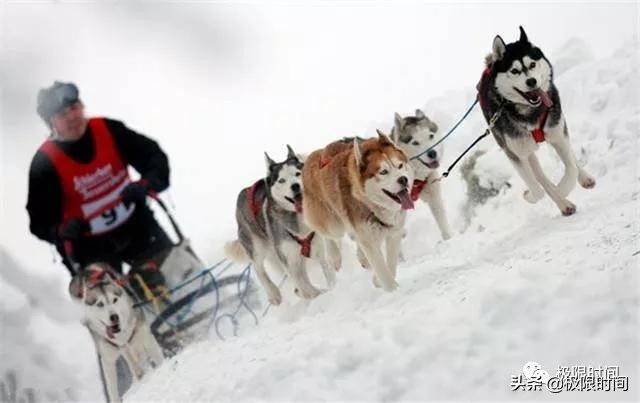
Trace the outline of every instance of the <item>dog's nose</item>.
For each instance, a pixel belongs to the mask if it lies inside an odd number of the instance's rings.
[[[527,86],[531,88],[535,88],[537,85],[537,81],[536,79],[531,77],[532,78],[528,78],[525,82]]]
[[[111,314],[110,317],[109,317],[112,323],[117,323],[119,322],[119,318],[117,314]]]
[[[293,183],[295,184],[291,185],[291,190],[295,193],[300,193],[301,189],[300,184],[298,183]]]
[[[408,185],[408,178],[406,176],[402,176],[398,178],[398,183],[404,187],[407,187]]]
[[[435,159],[437,156],[437,151],[435,150],[430,150],[427,152],[427,156],[432,159]]]

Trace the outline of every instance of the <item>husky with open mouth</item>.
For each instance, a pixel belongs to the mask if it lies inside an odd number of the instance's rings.
[[[396,272],[404,226],[406,211],[414,206],[410,196],[410,187],[413,181],[413,175],[406,153],[396,146],[388,136],[378,131],[378,137],[365,140],[356,138],[338,141],[310,154],[303,169],[305,219],[310,227],[320,234],[325,242],[326,257],[331,267],[339,268],[341,264],[340,240],[348,233],[356,242],[360,253],[373,269],[375,275],[374,282],[388,292],[397,289]],[[386,256],[382,254],[383,246],[386,250]]]
[[[119,378],[116,363],[119,357],[123,358],[135,379],[139,380],[152,367],[160,365],[164,357],[161,348],[152,334],[141,310],[134,308],[134,299],[118,281],[119,276],[107,263],[94,263],[89,265],[73,278],[69,286],[69,293],[75,301],[82,303],[84,314],[84,320],[94,340],[102,373],[102,377],[108,402],[120,402],[125,386],[117,384]]]
[[[306,270],[307,258],[314,258],[320,262],[328,285],[332,286],[335,281],[335,270],[326,266],[321,240],[303,221],[303,186],[301,174],[303,162],[288,145],[288,156],[284,162],[276,163],[265,153],[267,172],[266,177],[240,192],[237,199],[236,217],[238,225],[238,240],[228,242],[225,246],[225,253],[228,258],[237,262],[253,262],[257,276],[268,297],[270,304],[279,305],[282,301],[281,292],[267,273],[265,264],[285,272],[292,278],[295,286],[295,293],[300,297],[309,299],[317,296],[322,292],[311,283]]]
[[[403,117],[399,114],[395,113],[394,125],[391,136],[392,140],[411,157],[410,164],[413,169],[415,178],[411,190],[411,197],[414,202],[420,199],[428,204],[439,228],[443,240],[451,239],[452,233],[447,218],[441,193],[440,176],[439,169],[443,151],[443,144],[435,145],[441,140],[442,135],[437,124],[426,116],[422,110],[417,109],[415,116],[407,116]]]
[[[537,203],[547,193],[565,216],[575,214],[576,206],[566,198],[578,182],[584,188],[589,189],[595,187],[595,179],[578,165],[570,143],[568,126],[562,111],[558,90],[554,84],[552,66],[541,50],[530,42],[523,28],[520,26],[520,37],[518,41],[506,44],[500,36],[496,36],[493,42],[493,51],[486,59],[486,68],[478,85],[479,99],[485,118],[489,123],[494,122],[492,129],[494,137],[509,159],[527,186],[524,197],[529,203]],[[564,176],[557,185],[551,182],[542,170],[536,154],[540,143],[547,141],[555,150],[565,166]]]

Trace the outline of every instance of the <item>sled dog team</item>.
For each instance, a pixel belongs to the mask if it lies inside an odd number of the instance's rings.
[[[279,268],[292,278],[297,296],[308,300],[323,292],[311,283],[306,268],[308,259],[318,260],[329,288],[333,287],[341,262],[341,240],[347,234],[355,243],[360,264],[373,272],[373,284],[387,291],[397,289],[396,274],[407,212],[419,198],[427,203],[445,240],[452,236],[442,198],[438,172],[443,145],[434,146],[442,137],[439,126],[418,109],[413,117],[395,114],[393,128],[389,134],[379,132],[375,138],[343,138],[312,152],[304,161],[289,145],[286,159],[278,163],[265,154],[267,171],[265,176],[240,192],[237,199],[238,239],[225,245],[225,254],[233,261],[251,261],[270,303],[277,305],[283,301],[280,291],[267,272],[266,267]],[[565,216],[575,213],[577,207],[566,198],[578,182],[584,188],[595,187],[595,179],[578,166],[570,145],[568,126],[562,111],[558,91],[553,82],[553,68],[539,48],[531,44],[521,26],[519,41],[506,44],[499,35],[494,39],[492,52],[486,59],[486,68],[478,85],[478,96],[483,113],[496,140],[526,185],[524,199],[534,204],[547,193]],[[164,358],[161,350],[128,292],[107,265],[92,264],[73,280],[69,288],[72,297],[83,304],[88,327],[96,343],[103,372],[105,388],[109,401],[119,401],[121,394],[115,369],[118,358],[122,356],[136,379],[144,375],[147,365],[157,366]],[[555,149],[565,167],[564,175],[556,186],[541,169],[536,153],[541,142],[547,142]]]
[[[332,288],[341,265],[341,240],[346,234],[356,243],[358,259],[363,267],[372,270],[374,284],[389,292],[397,288],[396,274],[407,211],[414,208],[414,202],[420,199],[428,204],[444,239],[451,237],[439,183],[439,168],[442,146],[432,147],[442,138],[438,125],[417,109],[415,116],[403,117],[396,113],[393,128],[388,135],[379,131],[376,138],[343,138],[313,152],[303,161],[289,145],[287,159],[277,163],[265,154],[267,171],[266,176],[240,192],[237,199],[238,239],[225,245],[225,254],[233,261],[253,263],[257,276],[271,303],[276,305],[282,302],[280,290],[267,273],[266,266],[282,270],[292,279],[297,296],[308,299],[317,296],[322,292],[310,282],[306,267],[307,259],[316,259],[320,264],[328,286]],[[578,182],[584,188],[595,187],[595,179],[578,165],[570,144],[568,126],[562,111],[558,91],[553,82],[553,68],[541,50],[529,41],[522,26],[519,40],[507,45],[499,35],[494,39],[492,52],[485,60],[486,68],[478,85],[478,98],[484,115],[496,140],[526,185],[523,198],[534,204],[547,193],[565,217],[576,212],[576,206],[566,198]],[[550,181],[541,168],[536,153],[541,142],[547,142],[554,148],[565,167],[564,175],[557,185]]]

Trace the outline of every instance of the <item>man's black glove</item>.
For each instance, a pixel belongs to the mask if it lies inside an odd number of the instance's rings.
[[[83,219],[79,218],[73,218],[63,222],[58,228],[58,236],[63,240],[76,241],[83,237],[85,233],[89,231],[90,229],[89,223]]]
[[[147,192],[151,189],[148,181],[143,179],[138,181],[128,184],[122,191],[120,195],[122,200],[127,206],[131,204],[142,204],[146,201]]]

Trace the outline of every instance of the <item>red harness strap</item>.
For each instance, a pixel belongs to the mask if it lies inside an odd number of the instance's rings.
[[[422,180],[414,179],[414,181],[411,190],[410,196],[412,201],[417,201],[421,192],[428,183],[427,178],[424,179],[426,180]]]
[[[484,84],[486,80],[489,76],[491,71],[492,65],[488,65],[483,72],[480,80],[476,86],[477,92],[478,92],[477,97],[480,104],[482,110],[485,110],[486,106],[486,102],[485,98],[482,97],[481,94]]]
[[[249,204],[249,207],[254,217],[254,219],[257,218],[262,206],[261,201],[256,200],[255,194],[258,186],[262,183],[263,180],[259,180],[252,185],[248,190],[247,195],[247,200]]]
[[[319,166],[321,170],[323,168],[327,165],[332,161],[330,159],[326,159],[323,157],[321,157],[319,162]]]
[[[315,235],[315,232],[311,232],[307,237],[302,239],[298,237],[290,232],[287,233],[301,246],[301,252],[300,252],[302,256],[309,258],[311,253],[311,243]]]
[[[97,265],[92,265],[91,273],[88,279],[88,282],[91,287],[95,287],[102,282],[102,278],[106,275],[112,278],[117,284],[121,286],[127,282],[128,276],[123,276],[122,278],[118,279],[110,272]]]
[[[548,114],[548,107],[545,106],[545,109],[539,121],[539,126],[531,132],[532,136],[536,143],[541,143],[545,141],[544,125],[545,126]],[[478,93],[477,96],[478,100],[483,111],[486,109],[487,104],[485,98],[481,96],[482,90],[484,86],[486,80],[489,76],[491,71],[492,65],[488,65],[483,72],[481,78],[476,87]],[[413,197],[413,191],[412,194]]]
[[[102,277],[106,274],[106,271],[102,270],[96,270],[91,273],[91,274],[88,280],[89,284],[93,287],[97,285],[100,281]]]
[[[537,143],[541,143],[545,141],[545,135],[544,130],[543,130],[547,120],[548,114],[549,109],[545,107],[545,109],[539,121],[539,126],[532,131],[532,136],[536,142]]]

